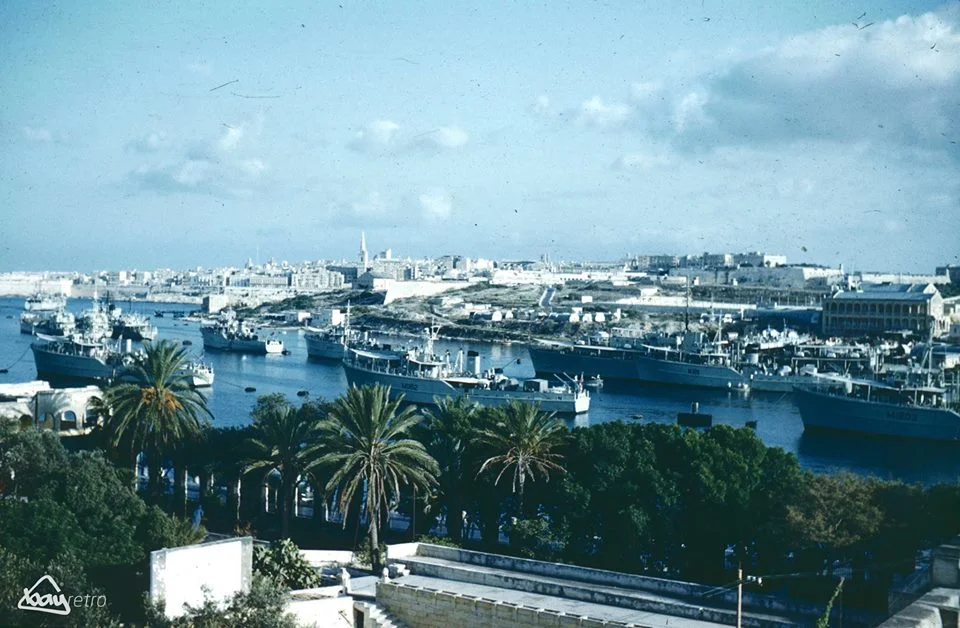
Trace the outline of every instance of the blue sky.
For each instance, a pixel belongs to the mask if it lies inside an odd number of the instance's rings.
[[[372,252],[389,247],[399,256],[458,254],[497,258],[616,259],[631,253],[761,250],[783,253],[790,259],[869,269],[931,270],[935,264],[960,263],[960,2],[785,2],[702,2],[415,3],[302,2],[276,8],[268,3],[188,2],[0,2],[0,270],[180,267],[238,264],[253,256],[292,260],[355,257],[362,228]]]

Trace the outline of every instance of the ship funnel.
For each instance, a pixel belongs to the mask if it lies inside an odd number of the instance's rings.
[[[468,354],[468,362],[470,365],[470,369],[473,374],[478,376],[481,375],[480,358],[478,351],[469,350],[467,356]]]

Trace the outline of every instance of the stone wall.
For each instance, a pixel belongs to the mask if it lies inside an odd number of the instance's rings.
[[[557,628],[613,628],[642,625],[595,619],[567,614],[489,599],[463,595],[406,585],[401,582],[379,582],[377,586],[377,602],[389,610],[391,614],[413,628],[487,628],[491,626],[508,626],[522,628],[532,628],[546,626]]]

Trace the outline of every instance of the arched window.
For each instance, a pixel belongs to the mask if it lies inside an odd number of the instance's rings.
[[[67,410],[62,413],[61,418],[61,429],[75,429],[77,426],[77,417],[76,413],[72,410]]]

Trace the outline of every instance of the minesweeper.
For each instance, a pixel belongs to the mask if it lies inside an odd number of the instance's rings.
[[[853,432],[885,436],[944,441],[960,441],[960,415],[957,411],[956,401],[950,402],[948,389],[934,386],[890,386],[878,381],[836,378],[831,381],[823,379],[817,386],[804,386],[795,388],[794,395],[805,429],[814,429]]]
[[[201,333],[205,350],[260,354],[275,354],[283,352],[284,346],[281,340],[273,338],[264,338],[245,322],[237,319],[232,311],[223,314],[214,324],[201,326]]]
[[[440,328],[436,327],[427,330],[424,345],[406,352],[384,351],[348,347],[343,363],[348,383],[352,386],[381,385],[389,387],[392,399],[402,394],[406,402],[422,405],[433,405],[440,399],[446,397],[465,397],[481,405],[496,407],[503,406],[512,401],[522,401],[539,405],[541,410],[570,415],[585,413],[589,410],[590,397],[580,381],[570,378],[553,387],[546,380],[533,378],[520,382],[507,377],[497,369],[481,371],[479,354],[469,351],[466,359],[471,365],[465,369],[463,352],[459,351],[455,360],[451,361],[449,355],[442,357],[433,354],[433,343]]]
[[[134,352],[129,340],[123,349],[118,342],[116,346],[100,341],[95,341],[81,336],[55,337],[38,335],[38,340],[31,344],[37,372],[38,378],[53,382],[82,382],[105,383],[122,377],[124,370],[133,367],[142,356],[142,351]],[[213,368],[201,361],[194,361],[184,365],[182,370],[192,387],[211,387],[214,380]]]
[[[593,344],[582,345],[543,341],[527,348],[537,374],[583,374],[608,379],[721,389],[742,389],[747,387],[749,378],[734,366],[729,352],[719,344],[705,341],[702,334],[685,334],[679,346],[658,346],[647,344],[608,346]]]

